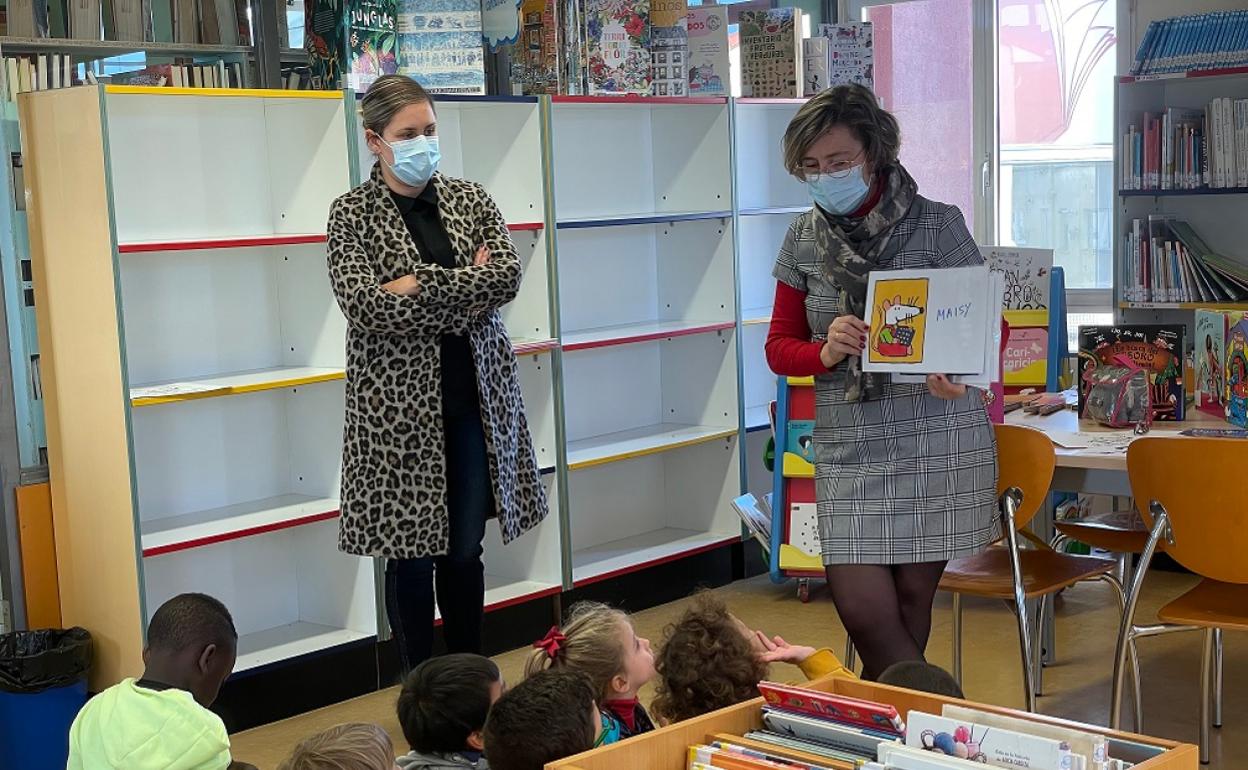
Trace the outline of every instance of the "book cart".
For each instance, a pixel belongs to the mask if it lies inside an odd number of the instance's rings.
[[[762,697],[662,728],[649,733],[548,764],[546,770],[614,770],[618,768],[645,768],[649,770],[684,770],[687,766],[689,746],[719,740],[750,746],[749,741],[741,738],[748,731],[761,729]],[[1108,738],[1108,753],[1111,758],[1139,757],[1140,749],[1156,755],[1134,765],[1137,770],[1195,770],[1198,766],[1198,749],[1194,745],[1120,732],[996,706],[977,704],[855,679],[829,677],[810,682],[806,686],[822,691],[892,705],[904,716],[913,709],[938,714],[946,703],[964,704],[980,711],[996,713],[1036,723],[1047,723],[1102,734]],[[820,758],[766,744],[765,751],[820,765],[849,768],[848,764]]]

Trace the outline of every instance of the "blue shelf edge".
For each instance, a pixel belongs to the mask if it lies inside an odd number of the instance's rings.
[[[731,210],[672,213],[660,213],[637,216],[562,221],[556,224],[557,229],[579,229],[654,224],[674,222],[707,220],[716,219],[730,219],[733,214]]]
[[[1140,189],[1118,190],[1119,197],[1179,197],[1225,195],[1248,195],[1248,187],[1233,187],[1231,188],[1206,188],[1184,189]]]
[[[768,422],[756,425],[747,425],[744,431],[748,434],[762,431],[770,429],[770,423]]]
[[[811,209],[811,205],[805,205],[803,206],[792,206],[762,207],[741,209],[739,213],[743,216],[774,215],[781,214],[801,214]]]

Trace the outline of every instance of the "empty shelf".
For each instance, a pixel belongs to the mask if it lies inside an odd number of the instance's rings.
[[[237,659],[234,669],[235,673],[289,660],[299,656],[374,637],[377,634],[303,622],[295,623],[240,636],[238,643]]]
[[[174,382],[132,386],[130,390],[132,407],[144,407],[205,398],[227,396],[276,389],[280,389],[344,379],[346,373],[340,368],[296,367],[276,367],[270,368],[179,380]]]
[[[573,351],[659,340],[676,337],[714,332],[733,328],[735,324],[730,321],[711,322],[703,321],[652,321],[646,322],[577,331],[564,334],[562,348],[566,351]]]
[[[728,532],[701,532],[672,528],[665,528],[575,551],[573,555],[573,586],[580,586],[712,549],[741,540],[741,534]]]
[[[267,533],[339,517],[339,501],[334,498],[320,498],[291,494],[219,508],[200,511],[188,514],[143,522],[141,540],[143,557],[150,557]]]
[[[567,458],[569,470],[576,470],[647,455],[733,436],[738,432],[735,427],[692,425],[662,423],[655,425],[573,441],[568,445]]]

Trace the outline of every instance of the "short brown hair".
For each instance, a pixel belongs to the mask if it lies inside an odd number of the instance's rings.
[[[407,76],[394,74],[380,77],[370,85],[361,102],[362,123],[365,129],[371,130],[380,135],[398,112],[411,104],[429,103],[436,111],[434,99],[419,83]]]
[[[490,767],[496,770],[540,770],[547,764],[593,748],[596,725],[591,719],[591,712],[596,702],[591,682],[585,674],[572,670],[552,670],[542,672],[525,680],[501,696],[492,708],[486,722],[484,734],[485,751]]]
[[[395,763],[395,754],[392,742],[387,733],[376,724],[348,723],[335,726],[308,738],[298,744],[290,756],[279,766],[279,770],[393,770]]]
[[[741,633],[723,601],[710,592],[704,591],[695,596],[691,605],[677,622],[664,630],[665,639],[655,664],[659,679],[653,710],[661,719],[671,722],[687,719],[758,696],[757,686],[767,675],[769,666],[758,658],[750,643]]]
[[[597,602],[583,601],[572,606],[567,620],[560,630],[564,638],[552,655],[540,647],[531,653],[525,667],[525,676],[530,677],[544,670],[564,667],[587,674],[592,684],[598,700],[606,700],[610,694],[610,683],[615,676],[624,672],[626,651],[621,636],[622,630],[632,625],[627,615],[622,611]]]
[[[786,170],[797,176],[802,176],[802,160],[812,144],[837,125],[843,125],[862,143],[867,161],[875,172],[886,170],[896,164],[900,148],[901,138],[898,122],[892,114],[881,107],[875,94],[863,85],[839,85],[824,91],[809,99],[798,111],[787,127],[783,139],[783,156]]]

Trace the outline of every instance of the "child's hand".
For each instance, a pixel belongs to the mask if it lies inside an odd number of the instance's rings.
[[[770,639],[760,631],[756,631],[757,636],[765,651],[759,655],[760,660],[770,663],[775,662],[789,663],[796,665],[813,655],[817,651],[812,647],[791,645],[778,635]]]

